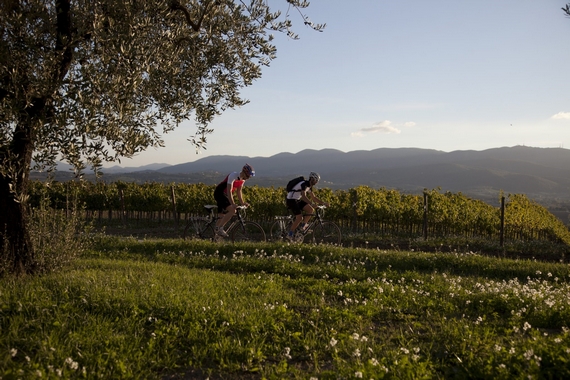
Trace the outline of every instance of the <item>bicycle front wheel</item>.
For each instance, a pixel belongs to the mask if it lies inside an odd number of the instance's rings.
[[[214,240],[215,234],[214,230],[210,222],[207,218],[197,217],[189,219],[185,228],[183,235],[183,240],[202,239],[212,241]]]
[[[324,244],[341,245],[341,232],[339,227],[335,223],[328,221],[323,222],[312,227],[313,232],[310,237],[313,244]]]
[[[231,240],[234,242],[249,241],[258,242],[262,242],[266,241],[266,236],[264,231],[262,227],[258,223],[250,221],[244,221],[243,224],[238,223],[231,229],[230,234]]]

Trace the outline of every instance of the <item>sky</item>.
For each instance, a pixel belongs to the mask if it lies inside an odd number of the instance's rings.
[[[382,148],[412,147],[444,151],[477,150],[519,145],[570,149],[570,20],[561,9],[570,0],[312,0],[310,7],[303,11],[313,22],[328,24],[323,32],[316,32],[304,25],[296,13],[291,10],[291,18],[301,39],[295,40],[276,34],[277,57],[253,85],[242,90],[242,95],[251,102],[240,108],[227,111],[211,123],[214,133],[208,136],[207,149],[198,153],[187,139],[195,133],[195,122],[189,121],[164,137],[166,147],[156,149],[152,148],[130,159],[122,159],[120,166],[140,166],[155,163],[178,164],[216,155],[267,157],[283,152],[295,153],[305,149],[336,149],[344,152]],[[270,0],[286,12],[285,0]]]

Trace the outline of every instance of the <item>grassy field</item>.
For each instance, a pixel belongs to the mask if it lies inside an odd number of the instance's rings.
[[[5,278],[0,280],[0,379],[68,378],[139,379],[254,379],[271,378],[328,379],[431,379],[436,378],[523,379],[570,378],[570,265],[562,263],[487,257],[467,251],[449,253],[284,245],[280,244],[240,245],[187,242],[176,239],[140,239],[100,236],[89,251],[64,270],[36,277]]]

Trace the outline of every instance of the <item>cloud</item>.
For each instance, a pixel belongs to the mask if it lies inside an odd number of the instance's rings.
[[[364,128],[360,129],[360,132],[369,133],[374,133],[378,132],[390,134],[391,133],[400,133],[400,130],[393,126],[391,122],[392,121],[387,120],[380,122],[376,123],[371,127]]]
[[[362,137],[367,134],[374,133],[394,134],[398,134],[402,131],[395,126],[394,126],[390,120],[385,120],[374,124],[370,127],[361,128],[361,129],[355,132],[351,133],[351,137]],[[400,126],[407,127],[412,127],[417,124],[414,122],[406,122]]]
[[[550,117],[553,119],[555,119],[570,120],[570,112],[560,112]]]

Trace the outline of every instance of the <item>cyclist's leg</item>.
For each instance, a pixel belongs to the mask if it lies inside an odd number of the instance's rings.
[[[303,218],[303,222],[305,225],[308,224],[309,221],[313,215],[314,211],[314,209],[311,205],[304,202],[303,203],[305,204],[303,208],[304,215]]]
[[[296,200],[294,199],[287,199],[286,204],[287,204],[287,208],[292,212],[295,217],[292,224],[291,224],[289,232],[289,236],[293,236],[294,232],[301,222],[303,217],[302,212],[302,207],[301,203],[306,204],[305,202]]]
[[[227,222],[231,219],[235,212],[235,206],[231,205],[229,200],[222,190],[217,187],[214,193],[214,197],[217,203],[218,211],[218,219],[216,222],[216,232],[223,236],[227,236],[223,228]]]
[[[219,219],[216,223],[216,227],[223,228],[226,224],[232,218],[235,213],[236,209],[236,205],[229,205],[223,210],[224,212],[220,214],[218,214]]]

